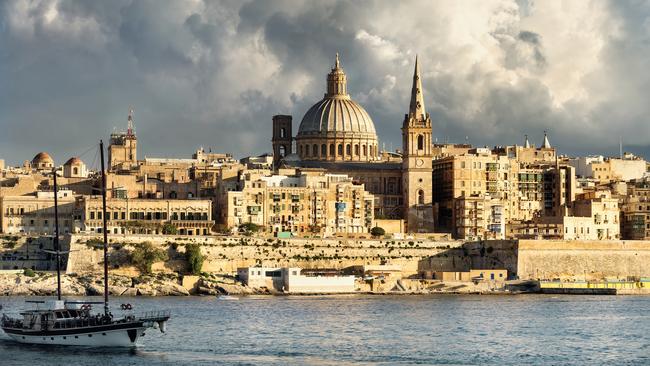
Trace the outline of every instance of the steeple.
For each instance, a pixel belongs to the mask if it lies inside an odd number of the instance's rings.
[[[547,131],[544,131],[544,139],[543,143],[541,147],[543,148],[550,149],[551,147],[551,145],[548,139],[547,135]]]
[[[531,147],[528,139],[528,135],[526,133],[525,138],[524,148],[529,148]]]
[[[410,118],[414,118],[417,120],[426,120],[426,114],[423,96],[422,91],[422,87],[419,66],[418,58],[416,54],[415,68],[413,78],[413,83],[410,102],[409,115]]]
[[[327,78],[327,92],[324,97],[340,96],[343,97],[348,97],[347,90],[347,79],[346,75],[343,70],[340,66],[339,54],[336,53],[335,63],[334,67],[328,75]]]

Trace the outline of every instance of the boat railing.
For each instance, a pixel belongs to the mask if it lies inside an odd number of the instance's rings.
[[[149,311],[140,313],[136,315],[136,318],[140,320],[141,321],[156,321],[165,320],[169,319],[171,315],[171,311],[167,310],[160,310],[158,311]]]

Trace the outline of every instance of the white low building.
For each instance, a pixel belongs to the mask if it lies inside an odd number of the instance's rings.
[[[252,287],[264,287],[288,293],[350,293],[355,291],[355,276],[309,276],[301,275],[301,268],[291,268],[247,267],[245,268],[238,268],[237,272],[238,278],[243,284]]]

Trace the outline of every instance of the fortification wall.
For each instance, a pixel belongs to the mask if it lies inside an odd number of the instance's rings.
[[[593,280],[633,277],[650,277],[650,241],[569,241],[563,240],[553,241],[531,240],[520,240],[518,246],[518,258],[517,273],[521,279],[534,279]]]
[[[439,255],[463,244],[456,241],[434,241],[423,239],[398,240],[352,239],[304,239],[300,238],[284,239],[248,237],[215,236],[207,237],[149,236],[143,235],[109,235],[109,241],[113,247],[118,247],[122,244],[131,244],[149,242],[167,251],[170,257],[169,261],[154,265],[154,270],[169,271],[178,270],[182,263],[185,244],[200,244],[202,252],[206,257],[202,270],[207,272],[236,273],[236,268],[257,265],[274,267],[327,268],[341,269],[352,265],[389,263],[401,265],[406,276],[418,274],[418,263],[424,258],[435,255]],[[68,272],[91,272],[100,270],[103,259],[102,251],[87,245],[88,241],[102,239],[98,236],[74,234],[69,237],[71,252],[67,268]],[[109,252],[110,263],[114,262],[115,257],[124,254],[112,248]]]

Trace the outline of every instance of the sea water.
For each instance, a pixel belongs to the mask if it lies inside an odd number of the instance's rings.
[[[650,365],[650,296],[575,296],[527,295],[505,296],[443,295],[413,296],[358,296],[241,297],[237,300],[220,300],[214,297],[117,298],[112,305],[117,309],[121,303],[131,303],[138,311],[168,309],[173,312],[166,335],[150,328],[137,349],[96,349],[13,344],[4,334],[0,335],[0,365],[282,365],[646,365]],[[0,297],[5,312],[16,315],[16,310],[24,307],[25,298]]]

